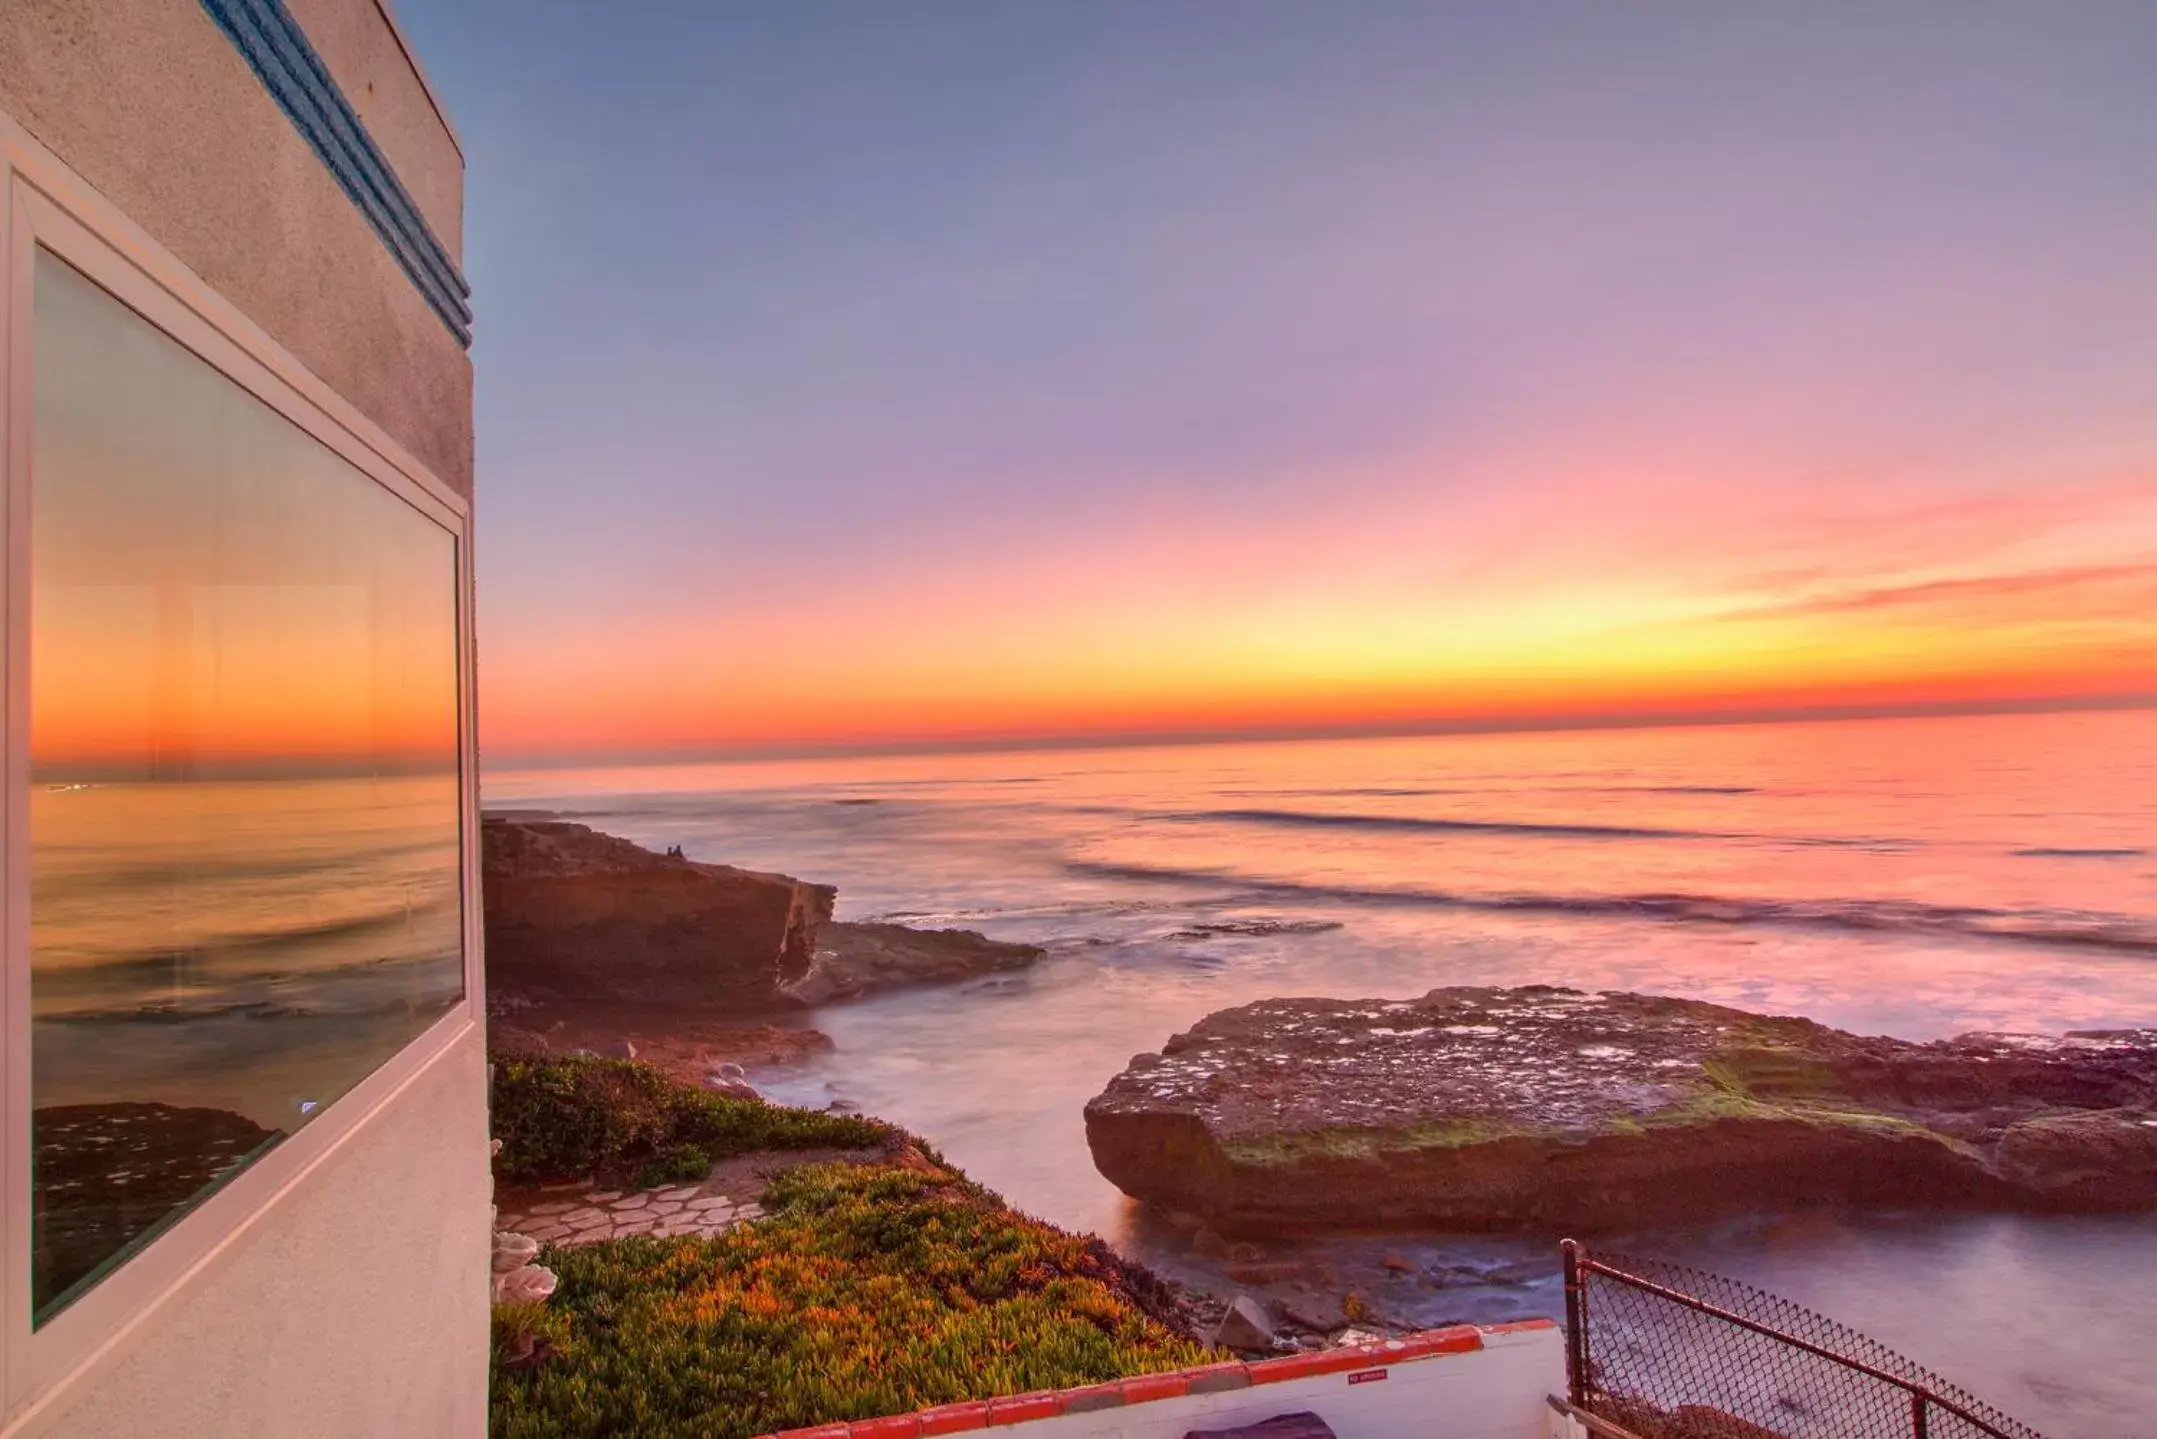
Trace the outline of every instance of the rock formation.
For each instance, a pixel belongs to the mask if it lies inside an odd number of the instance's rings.
[[[948,981],[1029,965],[1044,953],[1034,946],[998,942],[966,930],[917,930],[896,924],[832,922],[834,887],[655,852],[581,824],[520,814],[486,816],[482,829],[487,966],[493,997],[514,997],[502,1014],[581,1009],[592,1024],[626,1033],[651,1034],[654,1014],[682,1023],[718,1013],[740,1016],[819,1004],[901,984]],[[522,1016],[518,1027],[541,1028]]]
[[[1270,1354],[1274,1346],[1275,1334],[1271,1320],[1262,1307],[1248,1294],[1238,1294],[1228,1305],[1222,1319],[1215,1329],[1212,1341],[1216,1347],[1232,1349],[1245,1353],[1253,1352]]]
[[[989,940],[977,932],[955,929],[921,930],[895,924],[833,922],[822,927],[811,972],[791,990],[807,1003],[825,1003],[903,984],[946,982],[1029,966],[1045,954],[1036,946]]]
[[[790,878],[662,855],[572,822],[487,817],[483,824],[483,874],[487,960],[491,985],[548,998],[754,1011],[790,1005],[787,987],[809,973],[818,927],[830,917],[835,890]]]
[[[2072,1034],[2059,1038],[1979,1033],[1927,1044],[1850,1035],[1803,1019],[1767,1017],[1689,1000],[1535,987],[1438,989],[1415,1001],[1272,1000],[1220,1012],[1134,1062],[1086,1107],[1087,1135],[1098,1170],[1134,1198],[1201,1216],[1229,1234],[1400,1227],[1482,1230],[1604,1229],[1697,1221],[1737,1212],[1838,1204],[2054,1210],[2157,1208],[2157,1030]]]
[[[156,1102],[119,1102],[39,1107],[32,1113],[33,1156],[38,1185],[36,1289],[42,1300],[58,1295],[93,1272],[128,1245],[201,1196],[204,1190],[284,1136],[236,1113],[218,1108],[178,1107]]]

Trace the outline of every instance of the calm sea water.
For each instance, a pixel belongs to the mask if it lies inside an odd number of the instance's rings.
[[[489,774],[489,804],[549,807],[657,848],[839,884],[839,916],[967,928],[1047,946],[1051,957],[1028,974],[885,996],[815,1014],[838,1051],[813,1067],[759,1078],[777,1097],[817,1106],[841,1098],[916,1129],[1023,1208],[1110,1239],[1167,1270],[1201,1276],[1204,1264],[1097,1176],[1083,1144],[1082,1104],[1131,1058],[1215,1009],[1277,995],[1408,997],[1440,984],[1552,983],[1673,993],[1921,1040],[1982,1028],[2039,1031],[2157,1024],[2157,713],[2129,712],[1024,753]],[[2157,1292],[2132,1277],[2157,1270],[2157,1217],[2047,1219],[1873,1214],[1796,1217],[1629,1238],[1633,1246],[1751,1279],[1862,1327],[2057,1436],[2157,1434]],[[1549,1243],[1431,1237],[1309,1245],[1335,1272],[1371,1283],[1380,1308],[1421,1322],[1555,1312]],[[1374,1260],[1405,1243],[1458,1280],[1439,1289],[1385,1276]]]
[[[33,1090],[39,1106],[145,1101],[231,1111],[271,1130],[290,1131],[359,1081],[446,1011],[463,991],[457,782],[454,772],[411,776],[148,783],[42,784],[32,792]]]

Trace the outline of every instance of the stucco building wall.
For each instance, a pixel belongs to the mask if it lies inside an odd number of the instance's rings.
[[[475,1027],[266,1210],[161,1310],[152,1313],[103,1372],[91,1374],[48,1432],[58,1439],[356,1439],[475,1439],[485,1433],[489,1195],[483,1043]]]
[[[70,1378],[34,1397],[6,1437],[54,1435],[78,1439],[259,1439],[479,1436],[485,1433],[489,1196],[483,1036],[470,1023],[435,1058],[259,1210]],[[464,347],[199,0],[0,0],[0,109],[450,488],[472,491],[472,372]],[[461,254],[462,155],[380,0],[288,0],[287,5],[452,260]]]
[[[472,375],[468,355],[198,0],[8,0],[0,6],[0,103],[21,125],[445,482],[469,495],[472,481]],[[453,258],[461,244],[461,158],[375,0],[301,0],[292,10],[303,25],[322,27],[317,49]]]
[[[285,0],[288,6],[433,229],[454,260],[462,263],[463,158],[450,125],[427,84],[392,15],[379,0]]]

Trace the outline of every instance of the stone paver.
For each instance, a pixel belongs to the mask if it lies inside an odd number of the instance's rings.
[[[599,1190],[586,1184],[548,1184],[519,1202],[513,1199],[503,1204],[497,1226],[554,1245],[574,1244],[635,1235],[664,1237],[713,1236],[763,1216],[752,1195],[734,1195],[700,1184],[671,1184],[645,1191]]]

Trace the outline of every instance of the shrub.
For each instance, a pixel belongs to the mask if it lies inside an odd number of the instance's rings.
[[[670,1147],[640,1164],[635,1171],[633,1182],[639,1188],[653,1188],[674,1182],[700,1180],[711,1170],[714,1160],[706,1150],[694,1144],[679,1144]]]
[[[873,1147],[890,1143],[896,1132],[875,1121],[728,1098],[679,1083],[652,1066],[631,1061],[577,1056],[557,1059],[505,1060],[495,1065],[491,1098],[493,1135],[504,1145],[494,1164],[498,1177],[514,1181],[536,1181],[600,1175],[646,1184],[644,1173],[664,1173],[656,1182],[701,1176],[718,1159],[758,1150]]]
[[[642,1439],[737,1439],[792,1427],[903,1412],[928,1405],[1089,1383],[1204,1362],[1214,1355],[1183,1335],[1176,1303],[1149,1273],[1123,1261],[1098,1240],[1077,1236],[1017,1213],[951,1170],[822,1164],[782,1173],[763,1196],[768,1218],[711,1239],[628,1239],[551,1249],[545,1261],[562,1276],[550,1309],[569,1326],[540,1363],[493,1376],[492,1430],[499,1439],[635,1434]]]

